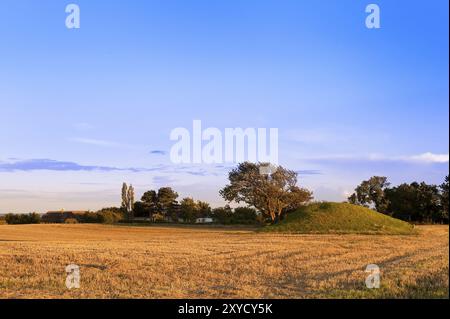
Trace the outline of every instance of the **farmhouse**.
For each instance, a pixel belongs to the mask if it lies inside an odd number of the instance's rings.
[[[68,219],[76,219],[77,221],[81,221],[82,216],[87,212],[85,211],[66,211],[62,210],[60,211],[50,211],[45,214],[41,217],[41,221],[44,223],[63,223]]]

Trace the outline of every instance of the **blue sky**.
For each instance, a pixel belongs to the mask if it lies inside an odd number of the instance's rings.
[[[0,212],[46,211],[52,209],[92,209],[119,204],[121,182],[133,182],[139,196],[145,190],[167,185],[173,186],[180,194],[210,201],[214,206],[223,204],[217,191],[226,184],[227,165],[173,165],[167,157],[173,142],[169,140],[170,131],[177,127],[191,128],[193,119],[200,119],[204,127],[279,128],[279,163],[300,172],[300,184],[313,190],[317,199],[342,200],[361,180],[376,174],[388,176],[392,183],[417,180],[439,184],[448,173],[449,134],[448,49],[448,1],[256,1],[182,0],[148,1],[71,1],[81,8],[81,29],[70,30],[65,27],[67,1],[3,0],[0,12]],[[377,3],[381,10],[381,29],[367,29],[365,8],[368,3]]]

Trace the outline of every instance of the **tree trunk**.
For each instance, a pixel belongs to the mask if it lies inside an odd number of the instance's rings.
[[[276,223],[275,222],[275,217],[276,219],[275,212],[273,211],[269,211],[269,214],[271,218],[272,224]]]
[[[276,215],[277,222],[279,222],[282,218],[282,210],[283,209],[279,208]]]

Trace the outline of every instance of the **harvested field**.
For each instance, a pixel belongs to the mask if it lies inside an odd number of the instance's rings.
[[[77,224],[73,225],[0,225],[0,298],[353,298],[399,298],[448,297],[449,237],[449,226],[418,226],[418,235],[291,235],[276,233],[258,233],[251,229],[192,227],[142,227]],[[364,280],[368,274],[364,271],[368,264],[377,264],[381,270],[381,289],[367,289]],[[79,289],[67,289],[65,285],[65,268],[69,263],[80,266],[81,278]]]

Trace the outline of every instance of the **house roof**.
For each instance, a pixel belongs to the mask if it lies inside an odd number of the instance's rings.
[[[67,210],[63,210],[59,211],[49,211],[45,214],[62,214],[66,213],[67,215],[67,213],[76,214],[84,214],[88,211],[74,211],[70,210],[66,211]]]

